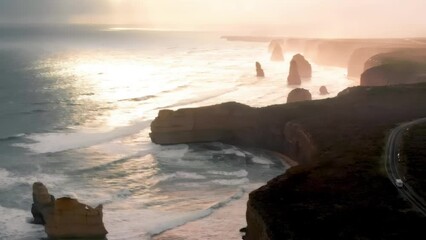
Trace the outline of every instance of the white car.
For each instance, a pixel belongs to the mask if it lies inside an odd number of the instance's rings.
[[[400,179],[396,179],[395,182],[396,186],[400,188],[403,187],[403,181]]]

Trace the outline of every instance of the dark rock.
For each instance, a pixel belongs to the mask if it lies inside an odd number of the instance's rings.
[[[256,62],[256,73],[257,77],[264,77],[264,72],[259,62]]]
[[[276,44],[273,49],[271,56],[271,60],[274,61],[284,61],[283,51],[281,46],[278,44]]]
[[[292,60],[294,60],[297,64],[299,76],[303,78],[311,78],[312,74],[312,68],[310,63],[305,59],[303,55],[299,54],[297,54],[293,56]]]
[[[290,63],[289,74],[287,80],[288,84],[291,85],[299,85],[301,84],[301,80],[298,69],[298,65],[297,65],[296,61],[292,60]]]
[[[46,224],[43,214],[46,210],[46,209],[51,208],[54,204],[55,199],[53,195],[50,195],[47,189],[43,183],[39,182],[35,182],[33,185],[33,203],[31,208],[31,212],[33,216],[33,223],[36,224]]]
[[[308,90],[301,88],[296,88],[289,92],[287,99],[287,103],[303,101],[312,100],[312,98],[311,94]]]
[[[325,95],[329,94],[329,93],[326,87],[325,86],[321,86],[319,89],[320,95]]]

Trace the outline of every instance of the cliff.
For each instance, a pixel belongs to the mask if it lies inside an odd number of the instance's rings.
[[[426,223],[426,219],[417,214],[398,194],[397,190],[388,179],[385,173],[381,156],[384,145],[387,131],[402,122],[426,116],[426,105],[422,104],[426,99],[426,84],[379,87],[356,87],[347,89],[334,98],[278,105],[261,108],[253,108],[235,103],[229,103],[200,108],[161,112],[151,125],[151,137],[154,142],[162,144],[183,143],[206,141],[221,141],[229,144],[254,146],[280,152],[303,164],[293,168],[252,193],[247,204],[247,234],[245,239],[398,239],[415,239],[416,234],[422,234],[422,228]]]
[[[408,49],[395,51],[387,53],[378,54],[370,58],[365,64],[365,70],[361,75],[360,85],[367,86],[376,86],[387,85],[404,84],[422,82],[426,80],[426,49],[422,49]]]

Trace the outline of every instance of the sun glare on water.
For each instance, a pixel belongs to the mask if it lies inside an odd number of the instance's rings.
[[[47,64],[53,65],[54,73],[71,85],[70,90],[75,91],[81,100],[88,100],[93,101],[110,109],[107,113],[96,119],[96,125],[100,124],[106,128],[112,128],[126,125],[133,121],[137,121],[143,118],[150,106],[154,108],[153,104],[146,104],[139,106],[137,100],[149,96],[153,96],[164,89],[164,84],[168,80],[159,76],[158,72],[164,72],[159,65],[155,64],[146,60],[134,57],[110,55],[101,53],[97,53],[83,54],[85,53],[68,56],[62,56],[60,61],[53,59],[47,60]],[[138,107],[138,111],[133,110]]]

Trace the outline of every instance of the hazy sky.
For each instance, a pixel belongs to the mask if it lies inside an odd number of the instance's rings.
[[[0,23],[64,23],[105,24],[139,24],[155,27],[163,26],[179,28],[194,29],[219,28],[227,24],[229,29],[238,27],[242,30],[264,29],[281,33],[289,31],[295,34],[331,35],[354,36],[364,34],[371,34],[387,36],[410,35],[426,36],[426,18],[423,13],[426,9],[426,0],[0,0]]]

